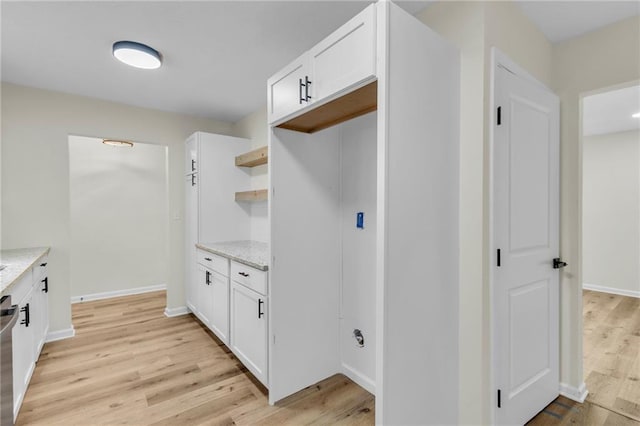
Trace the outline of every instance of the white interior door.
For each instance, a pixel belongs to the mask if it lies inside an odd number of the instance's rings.
[[[494,143],[494,270],[493,291],[495,380],[497,389],[496,424],[523,425],[559,395],[559,269],[554,269],[553,260],[559,253],[559,102],[556,96],[537,82],[517,75],[499,65],[496,71],[495,99],[497,108]]]

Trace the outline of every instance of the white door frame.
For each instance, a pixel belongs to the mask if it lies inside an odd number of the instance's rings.
[[[516,63],[496,47],[491,47],[490,98],[489,102],[490,106],[488,127],[489,131],[489,156],[488,191],[489,195],[488,212],[488,227],[489,255],[485,257],[489,262],[488,266],[489,286],[489,304],[488,308],[490,325],[489,334],[489,348],[490,360],[489,385],[490,393],[489,402],[490,406],[489,417],[491,424],[495,424],[497,405],[497,395],[495,391],[497,388],[495,376],[499,367],[496,363],[495,345],[495,319],[493,302],[495,289],[494,282],[495,278],[494,271],[496,248],[494,238],[494,202],[495,198],[494,189],[494,159],[496,110],[497,106],[495,100],[496,80],[498,68],[503,68],[524,79],[542,88],[547,91],[551,90]],[[563,391],[563,387],[561,382],[559,393],[571,399],[577,400],[574,395]],[[561,319],[563,309],[562,302],[560,300],[559,313]],[[562,204],[562,190],[560,192],[559,208]],[[558,285],[562,286],[562,274],[560,274]],[[562,231],[562,223],[559,223],[559,236]],[[560,370],[562,367],[562,353],[560,353]],[[582,358],[582,347],[578,355]],[[561,327],[559,331],[562,340]],[[561,372],[560,379],[563,377]]]

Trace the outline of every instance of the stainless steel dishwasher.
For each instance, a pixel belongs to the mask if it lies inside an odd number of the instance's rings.
[[[0,426],[10,426],[14,425],[13,418],[13,373],[12,350],[12,331],[19,315],[18,307],[15,305],[11,305],[11,296],[3,296],[0,299]]]

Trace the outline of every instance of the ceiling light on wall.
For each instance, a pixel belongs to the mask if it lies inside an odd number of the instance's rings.
[[[135,67],[145,69],[156,69],[160,67],[162,63],[162,59],[160,53],[154,49],[144,44],[131,41],[119,41],[113,44],[113,56],[125,64]]]
[[[106,145],[121,147],[132,147],[133,143],[129,141],[121,140],[107,139],[103,139],[102,143]]]
[[[634,118],[640,118],[640,112],[636,113],[631,116]]]

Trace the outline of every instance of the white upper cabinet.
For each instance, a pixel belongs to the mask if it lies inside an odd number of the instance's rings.
[[[292,115],[310,105],[319,104],[336,94],[349,88],[355,88],[365,81],[374,79],[376,71],[376,51],[375,4],[368,7],[307,52],[285,67],[268,80],[268,120],[270,124]]]
[[[197,172],[198,164],[198,135],[193,133],[187,140],[185,144],[186,147],[185,152],[185,163],[184,165],[185,175],[191,174]]]
[[[314,89],[314,94],[319,100],[327,98],[347,88],[374,77],[376,72],[376,56],[375,5],[371,5],[364,10],[310,50],[310,54],[314,79],[312,85]]]
[[[268,80],[268,106],[269,122],[273,122],[294,112],[304,107],[310,103],[313,98],[311,93],[312,89],[311,68],[309,62],[309,56],[305,53]]]

